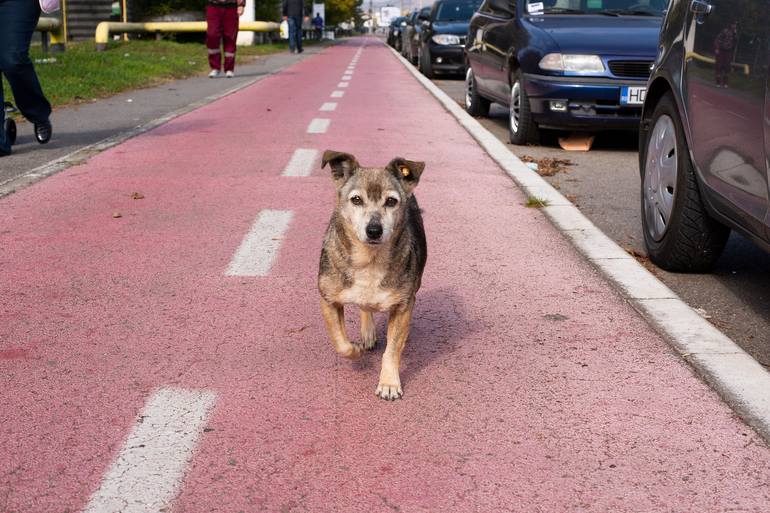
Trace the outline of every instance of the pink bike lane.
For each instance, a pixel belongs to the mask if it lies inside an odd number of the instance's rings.
[[[153,420],[143,408],[159,389],[206,391],[213,397],[182,466],[156,511],[402,511],[406,512],[571,511],[768,511],[770,455],[764,442],[733,413],[573,249],[537,210],[525,208],[523,196],[499,168],[410,75],[384,45],[372,39],[352,39],[243,90],[102,153],[88,161],[0,201],[0,511],[149,511],[152,471],[136,482],[107,479],[133,429]],[[295,149],[349,151],[364,165],[383,165],[397,155],[427,163],[417,194],[425,219],[430,254],[401,371],[405,399],[390,404],[375,397],[385,323],[378,317],[379,346],[357,363],[335,357],[318,308],[315,278],[322,235],[333,205],[335,189],[316,157],[310,176],[281,176]],[[292,213],[286,232],[270,239],[280,247],[265,276],[230,276],[227,268],[257,216],[266,209]],[[306,132],[313,118],[330,120],[326,133]],[[118,506],[105,510],[93,498],[112,493]],[[357,313],[348,310],[350,335],[357,337]],[[339,85],[349,66],[354,68],[345,88]],[[318,110],[331,101],[335,110]]]

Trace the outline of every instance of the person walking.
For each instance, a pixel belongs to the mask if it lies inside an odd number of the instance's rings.
[[[220,45],[224,48],[224,73],[227,78],[234,77],[235,58],[239,19],[243,12],[245,5],[245,0],[207,0],[206,11],[207,28],[206,43],[211,71],[208,76],[213,79],[222,75],[222,59]]]
[[[282,7],[283,19],[287,21],[289,29],[289,45],[291,53],[302,53],[302,26],[304,15],[304,0],[283,0]]]
[[[0,75],[4,75],[10,85],[17,106],[26,119],[33,123],[35,136],[39,144],[45,144],[50,140],[52,133],[52,126],[50,121],[51,107],[43,92],[29,56],[30,43],[41,13],[41,9],[38,0],[0,0]],[[4,129],[5,111],[4,106],[5,102],[2,81],[0,81],[0,122],[0,156],[9,155],[11,151],[11,146]]]
[[[716,37],[714,43],[715,65],[715,80],[717,87],[727,88],[737,39],[737,22],[732,22],[729,26],[720,31]]]

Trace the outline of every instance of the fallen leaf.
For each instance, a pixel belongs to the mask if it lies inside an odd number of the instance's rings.
[[[113,218],[121,218],[122,216],[122,214],[118,212],[114,212],[112,215]]]
[[[519,157],[524,163],[533,163],[537,165],[537,167],[532,169],[542,176],[552,176],[560,172],[567,172],[566,166],[570,166],[575,165],[568,159],[563,159],[547,157],[537,158],[527,155],[523,155]]]
[[[131,196],[132,199],[137,200],[146,198],[139,192],[134,192]]]
[[[304,331],[311,326],[307,325],[305,325],[300,328],[296,328],[287,330],[287,334],[294,334],[299,333]]]

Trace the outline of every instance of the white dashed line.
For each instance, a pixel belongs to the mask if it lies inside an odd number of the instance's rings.
[[[350,75],[343,75],[341,78],[342,81],[348,81],[352,79],[352,76]]]
[[[324,103],[323,103],[319,110],[322,111],[332,111],[336,110],[337,104],[338,103],[332,102],[326,102]]]
[[[263,210],[258,215],[252,227],[245,237],[232,259],[225,274],[229,276],[266,276],[270,271],[280,248],[282,239],[294,214],[290,211],[272,210]]]
[[[330,119],[319,118],[315,118],[311,120],[306,132],[310,134],[319,134],[326,133],[329,127],[330,123]]]
[[[347,82],[341,82],[336,86],[339,88],[343,88],[348,87],[349,83]]]
[[[318,150],[312,149],[304,149],[300,148],[295,151],[281,176],[308,176],[311,174],[313,165],[314,165],[318,155]]]
[[[330,96],[333,98],[342,98],[344,95],[344,91],[340,91],[336,90],[332,92]]]
[[[116,459],[106,474],[99,489],[94,493],[85,509],[84,513],[147,513],[170,510],[171,503],[177,494],[187,465],[191,459],[198,439],[216,400],[216,395],[213,391],[165,388],[157,391],[148,402],[129,435]]]

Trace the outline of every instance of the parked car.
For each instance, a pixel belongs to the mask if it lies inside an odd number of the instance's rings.
[[[435,72],[465,73],[465,66],[464,47],[469,24],[471,18],[479,6],[481,0],[437,0],[433,5],[427,17],[422,20],[422,28],[419,38],[419,45],[417,55],[419,69],[427,78],[433,78]]]
[[[431,7],[429,6],[412,13],[407,20],[407,24],[402,31],[402,47],[401,52],[403,56],[413,64],[417,64],[417,54],[419,42],[419,34],[421,30],[421,16],[424,20],[429,14]]]
[[[659,54],[648,86],[640,132],[640,161],[643,230],[645,245],[652,261],[666,270],[698,272],[709,270],[716,262],[724,247],[731,229],[735,229],[765,249],[770,251],[770,218],[768,208],[768,174],[770,170],[770,85],[768,81],[770,14],[764,0],[673,0],[662,27]]]
[[[406,25],[407,17],[396,17],[390,24],[388,31],[387,40],[387,44],[399,51],[401,50],[401,31]]]
[[[646,84],[657,49],[658,35],[667,0],[524,0],[513,3],[509,0],[486,0],[471,21],[465,49],[469,65],[466,75],[466,110],[473,115],[486,115],[491,101],[509,107],[510,141],[516,145],[537,141],[540,128],[569,129],[638,129]]]

